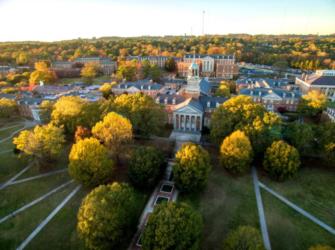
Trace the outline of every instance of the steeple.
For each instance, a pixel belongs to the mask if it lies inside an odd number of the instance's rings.
[[[188,73],[188,79],[195,78],[199,78],[199,65],[196,63],[195,58],[195,51],[194,51],[192,64],[189,66]]]

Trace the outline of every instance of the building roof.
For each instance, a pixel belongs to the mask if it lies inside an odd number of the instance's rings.
[[[171,57],[168,56],[127,56],[126,58],[128,61],[133,60],[143,61],[146,60],[160,60],[164,61],[168,59],[169,58]],[[177,57],[172,57],[175,61],[181,61],[182,59],[183,58]]]
[[[264,87],[269,88],[282,87],[287,86],[290,82],[290,80],[289,79],[281,78],[277,79],[265,78],[244,78],[236,80],[236,84],[239,85],[250,84],[255,85],[258,87]]]
[[[206,79],[202,78],[199,84],[200,86],[200,92],[206,95],[209,95],[211,90],[211,85]]]
[[[160,90],[163,86],[160,84],[154,82],[150,82],[150,80],[139,80],[141,81],[133,82],[129,82],[121,83],[113,87],[113,88],[126,89],[131,88],[129,87],[134,87],[140,90]]]
[[[301,76],[303,77],[299,77],[297,78],[305,82],[310,85],[322,85],[331,86],[335,86],[335,74],[334,76],[328,75],[324,75],[313,73],[314,74],[306,75]]]
[[[187,99],[184,96],[176,94],[158,94],[155,99],[157,103],[163,104],[166,105],[177,105],[184,102]]]
[[[200,110],[198,111],[203,112],[204,110],[202,105],[199,100],[193,99],[194,98],[189,98],[187,99],[183,102],[177,105],[176,106],[174,110],[178,110],[187,106],[190,106],[194,108],[195,109]]]
[[[202,105],[204,109],[211,108],[216,108],[217,106],[217,104],[221,104],[225,102],[225,101],[229,99],[224,97],[205,96],[204,96],[200,96],[199,99],[199,100]]]
[[[301,96],[300,92],[296,91],[290,91],[278,88],[270,88],[272,89],[266,88],[247,88],[245,89],[241,89],[240,92],[241,95],[245,95],[257,97],[263,97],[272,93],[273,93],[281,97],[282,98],[300,98]]]
[[[234,59],[234,56],[232,55],[215,54],[212,55],[204,54],[185,54],[184,58],[191,59],[189,58],[194,58],[198,59],[208,57],[210,57],[214,59]]]

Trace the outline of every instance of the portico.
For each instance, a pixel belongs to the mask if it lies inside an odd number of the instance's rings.
[[[178,131],[193,132],[199,132],[202,130],[203,116],[203,112],[202,108],[197,102],[190,100],[189,99],[187,104],[186,102],[186,105],[181,107],[177,109],[173,112],[173,121],[174,129]]]

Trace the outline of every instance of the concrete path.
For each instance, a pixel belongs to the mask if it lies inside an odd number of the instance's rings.
[[[26,120],[24,123],[24,126],[21,128],[11,133],[11,135],[7,137],[0,140],[0,143],[4,142],[12,138],[13,137],[19,132],[25,129],[32,127],[36,125],[36,122],[34,122]]]
[[[67,186],[73,182],[73,180],[70,181],[65,183],[53,189],[47,193],[40,197],[27,204],[20,208],[14,211],[0,219],[0,224],[13,217],[29,208],[42,201],[51,195],[55,193],[61,189]]]
[[[13,149],[8,149],[10,150],[5,150],[0,152],[0,155],[3,154],[11,152],[13,152]]]
[[[261,196],[257,174],[255,167],[253,167],[252,170],[252,172],[254,187],[256,198],[258,211],[261,229],[262,236],[265,249],[267,250],[271,250],[271,246],[268,232],[267,227],[262,200]]]
[[[46,173],[35,176],[29,177],[27,178],[14,181],[12,181],[12,182],[8,184],[8,186],[22,183],[33,180],[41,178],[46,177],[60,173],[68,171],[68,169],[66,168],[64,169],[57,170],[50,172]]]
[[[334,235],[335,235],[335,229],[326,224],[318,219],[314,216],[304,210],[288,200],[284,197],[276,192],[265,185],[263,183],[259,182],[259,186],[271,194],[284,203],[299,213],[312,221],[327,231]]]
[[[2,131],[16,127],[21,126],[22,126],[22,123],[18,123],[18,124],[6,127],[0,128],[0,131]]]
[[[79,190],[81,186],[79,185],[52,211],[34,230],[17,248],[17,250],[21,250],[25,248],[31,241],[50,221],[66,204]]]
[[[33,166],[33,162],[31,162],[31,163],[27,165],[27,166],[14,176],[6,182],[0,186],[0,190],[1,190],[8,186],[13,182],[20,176],[29,169]]]

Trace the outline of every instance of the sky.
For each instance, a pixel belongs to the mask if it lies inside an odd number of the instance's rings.
[[[0,20],[1,26],[0,41],[22,41],[33,40],[48,41],[109,36],[136,36],[149,35],[153,36],[174,35],[202,35],[202,20],[204,15],[204,34],[222,34],[237,33],[260,34],[328,34],[335,33],[335,0],[203,0],[100,0],[0,0]]]

